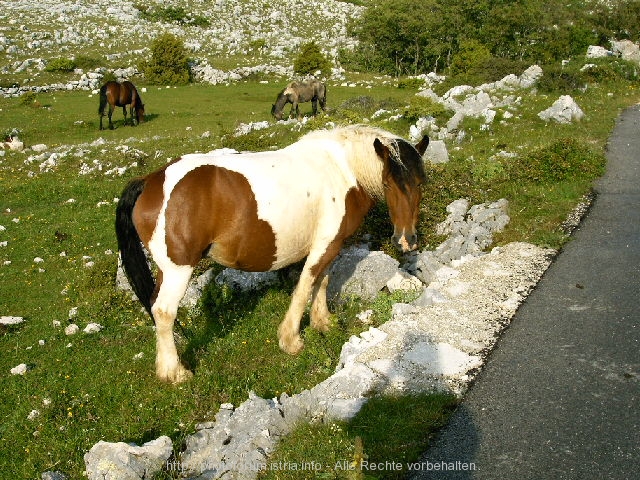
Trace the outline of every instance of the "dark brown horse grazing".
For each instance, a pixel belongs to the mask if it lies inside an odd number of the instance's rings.
[[[417,248],[416,225],[421,197],[420,185],[426,178],[422,156],[429,142],[426,135],[416,147],[385,130],[362,126],[310,132],[288,147],[275,151],[248,153],[217,152],[187,155],[145,177],[132,180],[123,191],[116,210],[116,232],[123,265],[135,293],[155,321],[157,345],[156,373],[160,379],[178,384],[192,375],[179,361],[172,330],[180,302],[195,267],[205,255],[225,266],[248,271],[277,270],[307,257],[287,313],[278,330],[279,346],[287,353],[296,354],[304,347],[298,328],[308,300],[312,298],[310,315],[313,328],[325,331],[330,327],[326,295],[327,268],[339,252],[346,238],[354,233],[376,201],[386,200],[394,227],[393,242],[405,252]],[[158,269],[156,284],[144,253],[143,244],[150,253]]]
[[[121,84],[115,81],[109,81],[100,88],[100,104],[99,108],[100,122],[100,130],[103,130],[103,118],[107,104],[109,105],[108,115],[109,123],[109,128],[113,130],[112,114],[115,107],[122,107],[124,116],[123,126],[127,124],[127,111],[126,106],[130,104],[130,113],[133,126],[137,120],[138,124],[144,121],[144,105],[139,95],[135,86],[129,81],[125,81]],[[135,121],[133,115],[135,110]]]
[[[295,109],[296,117],[299,117],[299,111],[298,104],[310,101],[312,102],[312,109],[313,115],[317,115],[317,105],[319,101],[322,110],[326,111],[326,84],[314,79],[307,82],[291,82],[278,94],[275,104],[272,105],[271,113],[277,120],[281,120],[283,115],[283,109],[288,102],[292,104],[289,116],[291,117]]]

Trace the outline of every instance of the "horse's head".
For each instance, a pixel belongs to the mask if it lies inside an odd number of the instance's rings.
[[[141,104],[136,105],[135,111],[138,124],[144,122],[145,110],[144,104],[140,103]]]
[[[275,104],[272,105],[271,113],[275,118],[277,120],[281,120],[283,115],[283,111],[284,107],[289,100],[288,96],[283,89],[277,96]]]
[[[395,245],[405,253],[417,249],[417,239],[416,226],[422,194],[420,185],[427,179],[422,158],[430,139],[426,135],[415,147],[401,139],[393,140],[392,144],[385,144],[378,139],[374,140],[374,147],[377,154],[382,160],[384,164],[382,176],[384,192],[394,230],[392,238]]]

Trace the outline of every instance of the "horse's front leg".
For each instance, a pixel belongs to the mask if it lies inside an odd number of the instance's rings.
[[[294,118],[298,118],[299,114],[298,102],[293,102],[292,105],[290,113],[289,118]],[[295,113],[295,117],[294,116],[294,111]]]
[[[158,273],[158,281],[157,294],[151,309],[156,327],[156,341],[157,345],[156,372],[158,379],[172,383],[180,383],[190,378],[193,374],[180,363],[173,335],[173,327],[177,314],[179,301],[184,296],[193,268],[186,266],[177,266],[169,271]]]
[[[122,106],[124,118],[123,126],[126,126],[127,124],[127,111],[126,106]]]
[[[316,116],[317,114],[317,105],[318,101],[317,97],[314,97],[312,100],[312,112],[313,116]]]

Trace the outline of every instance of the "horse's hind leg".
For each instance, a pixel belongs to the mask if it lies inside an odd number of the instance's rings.
[[[191,266],[174,266],[158,274],[158,280],[157,295],[152,306],[152,313],[155,321],[156,329],[157,352],[156,363],[156,373],[159,379],[172,383],[179,383],[188,379],[193,375],[180,362],[178,356],[173,334],[173,326],[177,315],[178,305],[185,293],[193,270]]]
[[[294,290],[289,308],[284,319],[279,326],[278,331],[279,345],[282,350],[290,354],[296,354],[300,352],[305,345],[299,334],[301,318],[312,290],[315,278],[313,277],[307,264],[305,264],[297,285]]]
[[[122,106],[124,118],[123,126],[126,126],[127,124],[127,111],[126,106]]]
[[[312,102],[312,112],[313,116],[316,116],[317,114],[317,105],[318,101],[317,97],[313,97]]]
[[[110,105],[109,108],[108,113],[109,129],[113,130],[114,128],[112,121],[112,116],[114,108]]]
[[[328,280],[326,269],[336,256],[340,249],[342,241],[334,241],[329,245],[320,249],[323,253],[317,256],[310,254],[307,258],[297,285],[293,293],[291,303],[286,315],[278,330],[280,348],[289,354],[296,354],[303,348],[304,344],[299,334],[300,322],[309,297],[313,291],[313,299],[311,313],[313,327],[325,332],[329,325],[329,313],[326,302],[326,291]]]
[[[313,288],[311,312],[311,326],[317,330],[325,332],[329,329],[329,323],[330,313],[327,304],[326,293],[329,277],[325,272],[324,274],[318,277]]]

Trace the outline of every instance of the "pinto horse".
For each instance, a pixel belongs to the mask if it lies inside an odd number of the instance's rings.
[[[313,115],[317,115],[317,105],[319,101],[322,110],[326,111],[326,88],[325,84],[315,79],[305,82],[291,82],[278,94],[275,104],[272,105],[271,114],[278,120],[282,119],[284,107],[288,103],[292,104],[289,116],[292,117],[294,110],[297,118],[299,115],[299,105],[297,104],[312,101],[312,111]]]
[[[103,118],[107,104],[109,105],[108,116],[109,124],[109,128],[113,130],[112,114],[115,107],[122,107],[124,116],[124,121],[123,125],[127,125],[127,111],[126,106],[130,104],[130,114],[133,126],[136,120],[138,124],[144,121],[144,105],[139,95],[135,86],[130,81],[126,81],[121,84],[115,81],[109,81],[102,86],[100,90],[100,102],[99,106],[100,126],[100,130],[103,130]],[[134,110],[136,115],[134,120]]]
[[[386,200],[394,227],[393,242],[405,252],[417,248],[416,225],[421,197],[420,186],[426,179],[422,156],[429,142],[427,135],[415,146],[384,130],[363,126],[311,132],[286,148],[269,152],[189,154],[146,176],[131,181],[125,188],[116,209],[116,232],[123,266],[137,296],[155,321],[157,340],[156,374],[160,379],[178,384],[192,374],[179,362],[172,330],[179,302],[185,293],[194,268],[203,257],[208,257],[225,266],[246,271],[267,271],[280,269],[307,257],[286,315],[278,329],[279,345],[286,353],[297,354],[304,346],[298,330],[307,300],[312,297],[311,326],[322,331],[328,330],[329,318],[326,295],[328,266],[338,254],[345,239],[354,233],[376,201]],[[149,251],[158,269],[155,285],[142,245]]]

